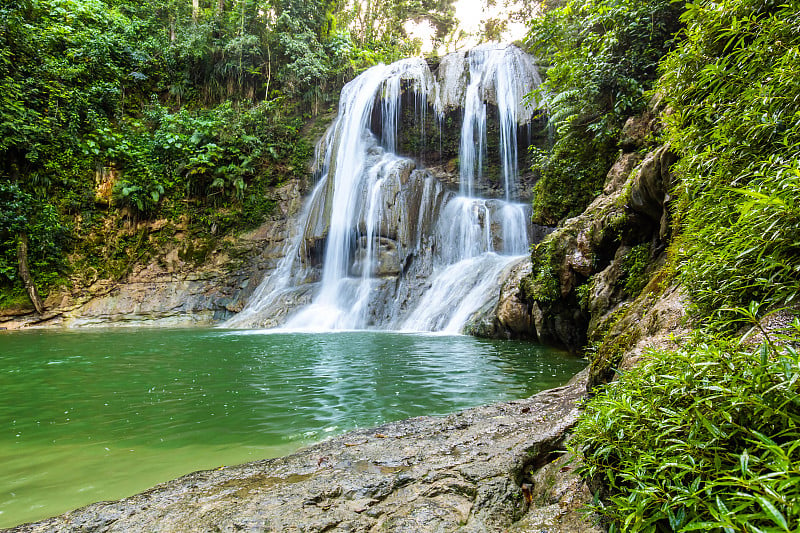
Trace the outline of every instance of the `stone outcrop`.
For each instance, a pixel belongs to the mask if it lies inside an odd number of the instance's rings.
[[[658,123],[649,112],[641,117],[629,120],[625,127],[622,146],[630,150],[619,157],[609,172],[602,192],[581,215],[562,222],[556,230],[536,246],[532,254],[533,271],[521,281],[521,299],[527,304],[537,338],[540,342],[562,346],[574,352],[580,351],[589,343],[606,346],[600,349],[601,357],[609,359],[596,367],[592,382],[608,379],[610,369],[620,361],[618,355],[610,356],[612,343],[629,349],[639,340],[654,334],[656,329],[677,325],[684,315],[682,298],[663,273],[657,274],[666,261],[666,247],[670,239],[669,192],[672,182],[670,169],[676,158],[668,146],[652,147],[645,155],[641,154]],[[669,303],[669,316],[654,318],[660,311],[651,305],[663,295]],[[648,319],[658,321],[658,328],[644,326]]]
[[[129,221],[129,232],[138,234],[156,250],[156,255],[146,262],[134,265],[134,269],[121,280],[98,279],[85,272],[78,272],[72,288],[50,295],[45,304],[46,312],[42,315],[23,310],[0,317],[0,327],[7,329],[36,326],[134,325],[173,326],[211,324],[240,311],[264,274],[274,268],[282,255],[284,243],[292,218],[301,207],[303,183],[296,180],[287,183],[275,191],[278,208],[269,220],[256,229],[238,237],[229,237],[208,241],[193,239],[182,225],[171,224],[164,220],[134,223]]]
[[[475,314],[467,325],[466,330],[471,335],[488,338],[523,339],[530,339],[535,333],[533,318],[526,302],[522,299],[519,287],[522,279],[531,274],[531,262],[527,260],[522,260],[512,267],[504,282],[497,303],[491,302]]]
[[[38,523],[18,526],[9,531],[24,532],[113,531],[350,531],[443,532],[548,531],[552,533],[589,533],[602,531],[593,524],[594,517],[576,510],[592,496],[572,471],[575,465],[558,458],[565,432],[578,417],[578,403],[585,391],[585,378],[523,400],[475,408],[441,418],[422,417],[353,432],[304,449],[287,457],[193,473],[123,500],[97,503]]]

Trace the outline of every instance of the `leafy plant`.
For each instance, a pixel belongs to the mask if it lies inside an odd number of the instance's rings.
[[[681,235],[679,262],[682,280],[689,289],[696,317],[711,317],[734,328],[730,310],[754,300],[776,307],[795,302],[800,288],[800,208],[796,200],[800,191],[800,107],[797,100],[800,90],[800,13],[793,5],[770,1],[728,0],[721,3],[704,1],[689,5],[683,19],[686,26],[686,39],[664,62],[659,86],[673,110],[666,118],[668,141],[682,156],[675,170],[680,179],[677,189],[676,221]]]
[[[650,243],[646,242],[634,246],[623,259],[622,267],[624,275],[624,287],[627,294],[635,297],[640,293],[648,281],[645,274],[650,258]]]
[[[613,0],[592,0],[587,2],[572,0],[531,21],[528,42],[534,54],[549,66],[545,83],[528,97],[547,109],[554,140],[552,151],[537,154],[533,168],[542,175],[535,189],[534,219],[541,223],[551,224],[582,211],[600,190],[617,151],[617,136],[626,118],[642,111],[645,106],[645,94],[656,80],[658,61],[676,44],[673,37],[680,27],[678,19],[683,3],[666,0],[617,2]]]
[[[0,182],[0,287],[14,293],[22,286],[18,266],[18,241],[21,234],[25,234],[29,242],[28,251],[28,261],[32,267],[33,280],[44,292],[60,283],[67,269],[64,254],[69,245],[68,228],[53,205],[39,201],[32,195],[21,190],[16,184]]]
[[[526,300],[542,303],[552,303],[557,301],[561,295],[561,283],[558,276],[561,261],[563,257],[563,247],[559,246],[559,241],[551,236],[533,247],[531,256],[532,260],[532,274],[523,279],[521,287]]]
[[[657,351],[649,354],[635,372],[624,373],[587,404],[571,445],[586,458],[582,474],[602,486],[594,507],[609,521],[611,531],[740,531],[745,532],[796,531],[800,524],[800,357],[795,349],[800,338],[800,322],[796,319],[788,335],[754,348],[698,333],[690,344],[677,352]]]

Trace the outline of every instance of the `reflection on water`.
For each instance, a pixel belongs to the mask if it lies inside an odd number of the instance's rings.
[[[429,336],[375,332],[300,334],[207,330],[143,330],[93,330],[86,332],[19,332],[0,335],[0,502],[0,528],[44,517],[98,500],[120,498],[190,471],[286,454],[301,445],[346,430],[424,414],[444,414],[475,405],[525,396],[563,383],[584,365],[580,360],[527,343],[486,341],[464,336]]]

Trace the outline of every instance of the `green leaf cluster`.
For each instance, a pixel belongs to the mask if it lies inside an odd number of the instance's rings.
[[[51,204],[39,201],[29,194],[21,190],[16,184],[0,182],[0,269],[0,284],[12,286],[20,286],[18,271],[17,242],[19,233],[25,233],[28,238],[29,261],[35,282],[46,290],[61,282],[67,271],[65,252],[70,248],[70,233],[69,228],[55,207]]]
[[[521,287],[524,298],[529,301],[535,301],[541,303],[554,303],[561,297],[561,285],[558,275],[563,259],[564,247],[558,239],[549,238],[534,246],[531,251],[532,267],[532,275],[524,278]]]
[[[203,0],[196,3],[183,0],[21,0],[0,5],[0,193],[2,271],[0,292],[20,289],[14,252],[20,234],[30,236],[30,264],[36,284],[64,279],[68,255],[75,245],[80,253],[93,253],[78,242],[102,226],[104,218],[117,220],[132,213],[134,219],[161,217],[184,220],[214,235],[246,228],[263,221],[275,204],[271,189],[290,177],[305,174],[312,150],[303,132],[303,120],[332,108],[340,88],[356,71],[416,49],[400,40],[402,23],[375,27],[370,40],[361,39],[337,20],[348,21],[347,5],[329,0]],[[109,174],[115,181],[113,201],[95,196],[100,181]],[[408,2],[391,16],[410,16],[418,2]],[[139,240],[136,249],[146,247],[148,242]]]
[[[155,101],[145,114],[144,119],[127,121],[115,134],[104,140],[104,155],[113,162],[123,177],[117,182],[114,193],[118,201],[134,210],[137,215],[146,217],[156,214],[163,198],[171,201],[192,200],[215,207],[242,207],[243,203],[265,197],[268,192],[265,187],[274,186],[292,176],[301,176],[306,170],[312,149],[299,133],[302,123],[298,117],[283,117],[280,113],[281,101],[266,101],[256,106],[242,107],[226,102],[213,108],[192,112],[185,109],[173,114]]]
[[[800,528],[800,358],[795,348],[800,340],[800,321],[796,320],[789,334],[754,348],[716,338],[697,336],[689,346],[676,352],[660,351],[649,353],[635,372],[625,373],[586,405],[586,410],[577,427],[571,447],[584,455],[583,475],[603,485],[602,497],[595,502],[595,508],[608,520],[611,530],[646,532],[675,531],[738,532],[790,532]]]
[[[645,95],[656,79],[658,62],[674,45],[674,35],[678,28],[682,2],[633,0],[622,2],[615,0],[572,0],[532,21],[528,41],[533,53],[547,66],[545,83],[528,97],[546,107],[554,143],[550,151],[537,154],[533,168],[541,176],[535,188],[534,219],[541,223],[552,224],[563,218],[580,213],[600,191],[606,174],[617,154],[617,137],[625,119],[638,113],[645,107]]]
[[[682,19],[686,25],[685,40],[663,63],[660,87],[673,111],[667,117],[667,140],[682,157],[675,170],[678,176],[676,216],[680,239],[679,267],[682,281],[688,286],[697,317],[711,317],[720,324],[732,324],[732,309],[753,300],[775,306],[795,303],[800,289],[800,207],[797,200],[800,189],[800,12],[795,4],[776,1],[728,0],[721,2],[702,1],[688,5]]]

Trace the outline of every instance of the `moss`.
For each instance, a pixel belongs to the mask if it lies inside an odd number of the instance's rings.
[[[606,383],[612,379],[624,354],[640,340],[642,334],[634,324],[629,324],[622,332],[614,334],[606,334],[602,336],[602,341],[596,344],[593,353],[586,353],[590,360],[590,372],[588,382],[590,388]],[[628,309],[623,309],[610,324],[608,331],[613,331],[627,316]]]
[[[0,310],[5,311],[33,311],[33,306],[25,290],[19,287],[4,287],[0,289]]]
[[[642,332],[639,327],[638,312],[642,308],[640,304],[643,298],[651,298],[650,294],[641,296],[633,302],[620,307],[591,333],[589,344],[584,353],[590,361],[590,369],[589,384],[590,388],[610,381],[613,377],[625,353],[631,349],[642,338]]]
[[[178,254],[179,258],[184,261],[189,263],[200,264],[207,258],[212,249],[212,247],[208,241],[204,242],[202,241],[188,240],[185,245],[185,246],[178,250]]]
[[[557,301],[561,296],[561,285],[558,272],[563,261],[566,248],[561,241],[564,237],[558,233],[554,233],[534,247],[531,255],[532,267],[532,273],[522,280],[521,287],[523,298],[529,302],[551,303]]]
[[[616,145],[612,143],[604,143],[589,139],[571,138],[560,142],[550,152],[534,148],[534,171],[539,172],[541,177],[534,187],[533,214],[532,219],[535,224],[554,225],[559,221],[579,214],[601,193],[606,176],[617,155]]]
[[[630,296],[635,296],[639,294],[648,282],[648,278],[646,274],[647,267],[650,263],[651,249],[650,243],[643,243],[635,246],[624,257],[622,263],[623,279],[625,292]]]

